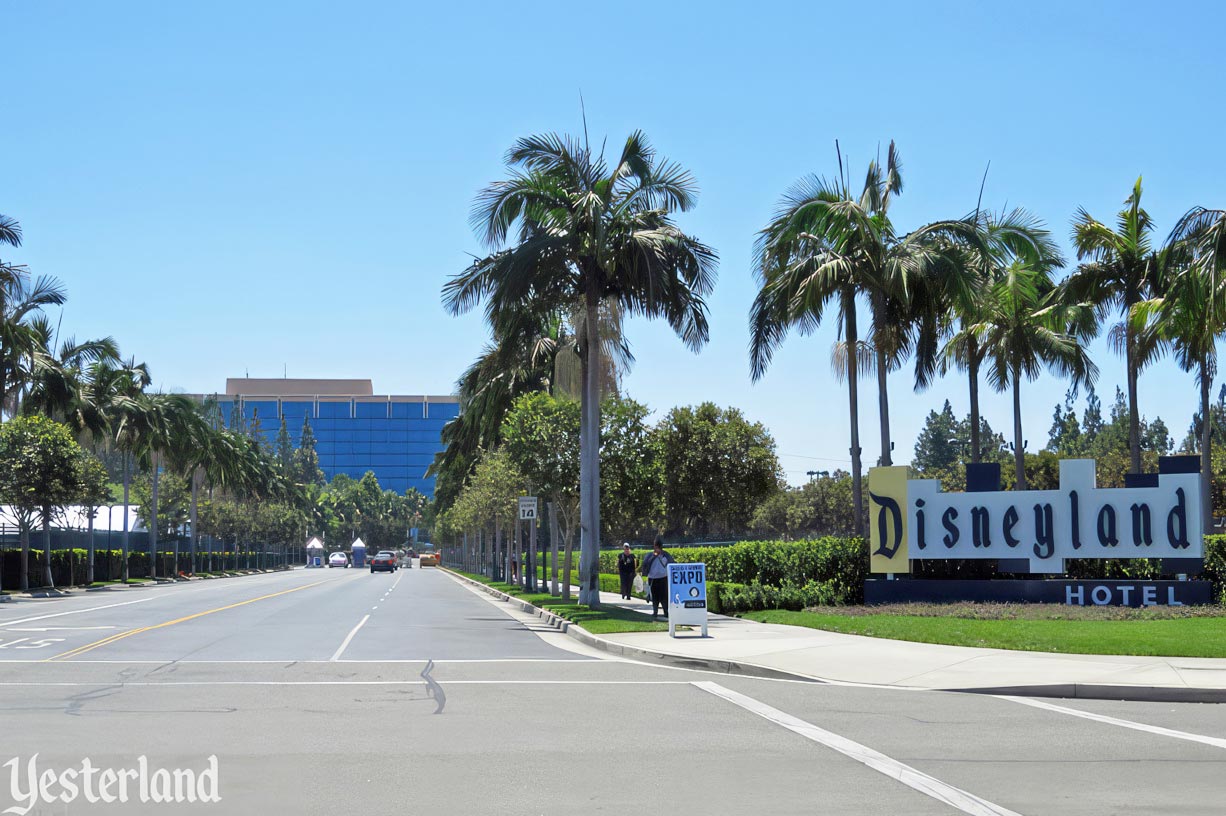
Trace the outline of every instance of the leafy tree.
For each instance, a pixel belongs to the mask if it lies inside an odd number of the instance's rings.
[[[735,408],[722,409],[710,402],[698,406],[673,408],[658,424],[653,435],[664,477],[665,530],[671,535],[709,536],[736,533],[747,528],[757,507],[780,487],[782,476],[773,438],[761,423],[751,423]]]
[[[601,458],[602,516],[606,538],[616,542],[634,539],[648,539],[661,526],[664,505],[663,470],[657,447],[653,443],[653,430],[647,421],[650,410],[643,404],[625,397],[610,397],[602,405]]]
[[[37,508],[42,524],[44,585],[52,587],[50,526],[53,514],[58,508],[80,501],[96,490],[96,469],[87,463],[91,457],[79,447],[69,428],[44,416],[17,417],[0,428],[0,499],[9,504]]]
[[[1075,395],[1070,389],[1063,404],[1057,404],[1054,409],[1052,426],[1049,430],[1049,440],[1047,448],[1063,458],[1072,458],[1084,455],[1086,444],[1074,406]]]
[[[950,402],[946,400],[941,412],[931,410],[917,439],[911,466],[922,473],[938,469],[949,468],[959,460],[958,440],[954,437],[957,430],[958,422],[954,415]]]
[[[529,489],[544,495],[553,505],[557,515],[562,551],[562,590],[564,599],[570,596],[573,532],[579,509],[580,431],[581,415],[579,402],[564,397],[559,399],[542,392],[525,395],[516,400],[503,422],[501,449],[527,482]]]
[[[325,477],[319,463],[319,459],[316,450],[316,442],[309,419],[304,417],[299,446],[294,454],[294,464],[296,472],[296,481],[303,485],[324,485]]]
[[[600,472],[599,463],[601,339],[600,320],[602,309],[665,319],[689,347],[699,349],[708,339],[705,298],[715,283],[716,252],[677,228],[672,216],[693,206],[696,192],[692,176],[678,165],[659,158],[640,131],[628,137],[617,160],[611,165],[585,142],[551,134],[520,139],[506,156],[511,176],[486,188],[479,196],[472,218],[492,252],[446,283],[443,300],[452,313],[466,312],[485,299],[491,323],[497,328],[513,323],[526,313],[579,311],[579,354],[582,377],[580,449],[581,589],[579,602],[594,607],[599,601]]]
[[[851,481],[849,472],[838,470],[831,474],[818,477],[797,488],[788,487],[771,495],[756,509],[751,524],[756,533],[776,538],[792,539],[826,536],[849,536],[854,534],[854,519],[848,511],[851,500]]]
[[[152,479],[149,473],[144,474],[135,480],[132,486],[132,493],[138,506],[137,516],[147,529],[157,528],[160,535],[173,535],[189,520],[190,502],[190,481],[179,473],[162,473],[159,478],[159,494],[156,523],[151,517],[150,512],[153,506],[152,497]]]
[[[517,499],[527,487],[527,479],[516,467],[505,451],[498,450],[483,453],[474,469],[465,488],[445,515],[445,525],[456,531],[493,531],[494,537],[482,534],[480,561],[489,570],[498,554],[493,545],[502,531],[511,529],[517,516]]]
[[[282,414],[279,428],[275,442],[275,451],[276,461],[284,474],[291,476],[293,469],[294,451],[285,416]]]

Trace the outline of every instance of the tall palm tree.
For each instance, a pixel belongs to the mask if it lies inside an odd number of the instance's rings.
[[[123,518],[121,579],[126,584],[129,579],[130,532],[129,528],[130,482],[133,460],[145,450],[148,437],[153,431],[154,417],[144,391],[152,382],[147,366],[131,360],[112,371],[108,378],[107,387],[114,389],[108,395],[108,410],[111,444],[123,454]]]
[[[1079,209],[1074,219],[1072,237],[1081,264],[1061,285],[1065,299],[1095,305],[1101,319],[1109,312],[1118,312],[1123,317],[1110,331],[1111,346],[1125,356],[1129,418],[1129,441],[1131,470],[1139,474],[1141,467],[1138,381],[1141,371],[1160,354],[1157,333],[1140,331],[1129,318],[1132,308],[1141,301],[1160,296],[1163,287],[1161,259],[1151,244],[1152,222],[1148,213],[1141,207],[1142,181],[1139,176],[1116,219],[1115,230],[1094,218],[1084,209]]]
[[[454,313],[465,312],[484,300],[491,323],[498,327],[535,303],[563,313],[577,309],[583,316],[580,355],[582,378],[580,603],[598,606],[599,486],[600,317],[602,305],[610,302],[626,314],[664,318],[690,348],[697,350],[708,340],[705,297],[714,286],[717,253],[675,226],[673,214],[692,208],[697,190],[692,176],[678,165],[658,157],[641,131],[630,135],[612,166],[586,143],[552,134],[520,139],[506,155],[511,178],[489,185],[479,196],[471,220],[492,252],[446,283],[443,302]]]
[[[967,374],[969,391],[971,463],[980,463],[983,454],[979,383],[981,370],[987,357],[987,351],[973,327],[983,322],[994,295],[994,287],[1004,276],[1010,265],[1018,260],[1042,268],[1055,268],[1062,263],[1057,247],[1041,221],[1022,208],[997,213],[987,210],[977,210],[974,218],[984,252],[968,247],[961,253],[959,261],[975,279],[975,285],[966,290],[970,296],[949,298],[943,301],[944,310],[938,309],[938,320],[942,315],[948,320],[938,333],[945,334],[945,344],[931,368],[945,370],[950,364]]]
[[[426,475],[438,477],[435,496],[443,509],[451,505],[483,449],[491,449],[498,444],[503,420],[518,395],[541,390],[578,399],[582,391],[581,350],[583,315],[528,309],[508,317],[507,325],[494,327],[494,339],[458,380],[459,414],[442,429],[443,450],[437,454]],[[604,304],[599,321],[601,344],[600,393],[616,393],[622,376],[634,361],[624,335],[620,310]]]
[[[1045,367],[1072,379],[1075,388],[1082,383],[1092,383],[1097,375],[1097,369],[1078,339],[1091,335],[1093,326],[1087,324],[1088,308],[1065,305],[1058,300],[1048,270],[1030,265],[1019,259],[1014,261],[994,285],[981,316],[982,320],[970,327],[985,351],[988,381],[998,392],[1011,388],[1013,397],[1016,489],[1025,491],[1024,444],[1021,420],[1021,384],[1023,378],[1035,380]]]
[[[0,417],[15,415],[21,397],[34,375],[34,365],[45,334],[34,325],[35,318],[41,317],[43,307],[63,304],[66,298],[66,291],[57,279],[42,275],[33,281],[25,274],[6,279],[0,276]]]
[[[78,343],[73,337],[62,342],[57,353],[53,350],[55,332],[45,315],[38,314],[30,321],[29,331],[32,341],[28,353],[26,384],[17,394],[16,403],[23,413],[40,413],[65,424],[71,429],[78,442],[90,448],[106,443],[107,418],[93,399],[92,375],[102,367],[119,362],[118,344],[110,337]],[[88,516],[87,547],[87,584],[94,581],[94,508],[90,506]],[[50,581],[50,553],[44,553],[46,580]]]
[[[755,247],[755,273],[761,286],[750,312],[752,379],[762,378],[776,348],[793,326],[806,335],[817,329],[830,305],[836,305],[841,338],[834,348],[833,361],[836,376],[848,383],[855,530],[863,532],[862,472],[858,412],[860,374],[877,371],[882,466],[892,464],[887,376],[923,338],[919,334],[924,322],[918,300],[932,297],[939,291],[965,298],[973,280],[963,274],[957,255],[960,247],[981,245],[975,223],[970,219],[932,222],[910,233],[899,235],[888,215],[891,200],[902,191],[901,166],[894,143],[890,144],[885,167],[871,161],[862,190],[856,195],[844,173],[840,154],[839,178],[831,180],[814,175],[802,179],[785,194],[771,223],[760,232]],[[856,301],[863,295],[870,305],[872,342],[866,345],[860,338]]]
[[[1226,332],[1226,210],[1198,207],[1188,211],[1179,221],[1168,238],[1166,246],[1169,290],[1166,295],[1134,308],[1138,328],[1157,321],[1162,333],[1172,344],[1177,361],[1184,370],[1196,372],[1200,394],[1201,437],[1200,444],[1202,479],[1202,510],[1206,526],[1213,516],[1209,490],[1213,475],[1211,462],[1212,426],[1210,420],[1210,389],[1217,370],[1216,361],[1216,340]]]
[[[20,247],[22,240],[22,232],[19,223],[13,218],[0,214],[0,244],[16,247]],[[3,287],[26,275],[25,266],[14,264],[0,259],[0,292],[3,292]]]

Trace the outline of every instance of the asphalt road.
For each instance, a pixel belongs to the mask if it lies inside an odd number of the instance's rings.
[[[435,570],[413,569],[389,575],[350,570],[316,570],[0,604],[0,809],[22,805],[30,760],[57,775],[88,760],[97,768],[135,768],[142,754],[151,768],[203,770],[216,755],[221,801],[207,804],[101,803],[36,804],[29,813],[448,814],[668,813],[673,814],[1226,814],[1226,708],[1211,705],[1041,701],[752,679],[615,660],[588,650]],[[56,781],[47,793],[65,793]]]

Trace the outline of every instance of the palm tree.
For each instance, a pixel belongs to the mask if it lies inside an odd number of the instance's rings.
[[[1166,246],[1169,290],[1166,295],[1134,308],[1134,320],[1140,328],[1156,322],[1162,334],[1171,341],[1177,361],[1183,370],[1196,372],[1200,393],[1201,429],[1202,509],[1206,528],[1213,514],[1209,491],[1213,474],[1211,461],[1212,425],[1210,421],[1210,389],[1216,373],[1216,345],[1218,337],[1226,332],[1226,210],[1194,207],[1181,218],[1168,238]]]
[[[971,282],[957,256],[962,247],[981,247],[973,219],[934,222],[899,236],[887,214],[893,197],[902,191],[901,166],[894,144],[890,144],[885,168],[871,161],[863,189],[854,196],[840,160],[840,176],[833,181],[813,175],[803,178],[785,194],[771,223],[760,233],[755,248],[755,271],[761,288],[751,309],[751,374],[755,381],[763,376],[775,350],[793,326],[805,335],[817,329],[831,303],[837,305],[841,340],[834,345],[833,364],[837,378],[848,382],[855,530],[863,532],[862,473],[858,415],[858,381],[862,372],[877,371],[882,465],[892,465],[887,376],[921,342],[925,311],[920,300],[932,300],[938,293],[965,298]],[[856,299],[865,295],[871,308],[872,344],[860,341]]]
[[[1011,387],[1013,396],[1016,489],[1025,491],[1024,447],[1021,420],[1021,384],[1023,377],[1034,381],[1046,366],[1061,375],[1072,377],[1074,388],[1083,383],[1092,383],[1097,375],[1097,369],[1079,342],[1079,337],[1087,337],[1092,331],[1092,325],[1087,325],[1088,308],[1065,305],[1058,300],[1047,269],[1030,265],[1020,259],[1014,261],[994,285],[981,315],[982,320],[969,328],[985,351],[988,381],[999,392]]]
[[[438,477],[435,494],[441,508],[451,505],[483,449],[493,449],[499,442],[503,418],[519,395],[542,390],[579,399],[582,391],[581,351],[583,315],[528,309],[508,317],[507,325],[494,327],[494,340],[458,379],[459,414],[442,429],[443,450],[437,454],[426,475]],[[634,358],[623,336],[621,311],[603,304],[599,321],[601,344],[600,394],[610,394],[619,391],[621,377],[630,367]]]
[[[1113,348],[1125,356],[1129,415],[1129,443],[1132,472],[1139,473],[1141,469],[1138,381],[1141,371],[1158,356],[1157,334],[1138,330],[1128,316],[1135,304],[1161,295],[1163,263],[1151,244],[1152,222],[1148,213],[1141,207],[1142,181],[1139,177],[1118,216],[1114,230],[1095,219],[1085,209],[1079,209],[1074,219],[1072,238],[1081,264],[1061,285],[1063,296],[1071,302],[1089,303],[1096,307],[1101,319],[1111,310],[1122,314],[1122,320],[1112,327],[1109,337]]]
[[[940,369],[945,370],[950,364],[967,374],[969,389],[971,463],[980,463],[983,452],[981,438],[982,425],[979,390],[980,372],[988,354],[972,327],[985,321],[986,312],[993,299],[993,286],[1003,278],[1008,267],[1017,260],[1044,268],[1054,268],[1062,263],[1058,250],[1041,221],[1022,208],[997,213],[978,209],[974,218],[980,237],[980,245],[987,251],[976,251],[969,247],[961,253],[959,261],[976,280],[975,285],[966,290],[971,296],[950,298],[943,300],[944,310],[937,309],[937,319],[952,318],[939,332],[946,335],[946,341],[939,355]]]
[[[520,139],[506,156],[511,178],[490,185],[480,194],[471,219],[492,252],[446,283],[443,294],[446,306],[455,314],[466,312],[485,299],[491,325],[503,326],[518,313],[531,308],[581,313],[583,335],[579,352],[582,374],[580,603],[598,606],[599,489],[600,313],[609,303],[626,314],[664,318],[690,348],[697,350],[708,340],[705,297],[714,287],[716,252],[677,228],[672,215],[694,206],[696,189],[692,176],[678,165],[658,157],[641,131],[630,135],[612,167],[586,143],[552,134]]]
[[[152,432],[153,416],[144,391],[151,383],[151,378],[147,367],[132,360],[110,371],[106,378],[106,393],[109,422],[110,443],[123,454],[123,490],[124,522],[122,538],[122,563],[121,578],[125,584],[129,579],[129,506],[131,465],[134,457],[144,450],[147,437]]]
[[[22,239],[22,232],[19,223],[13,218],[0,214],[0,244],[6,244],[13,247],[20,247]],[[24,266],[10,263],[0,259],[0,287],[7,285],[26,275]]]
[[[67,425],[79,442],[88,447],[106,443],[107,418],[94,398],[91,377],[103,367],[119,362],[118,344],[110,337],[78,343],[73,337],[60,344],[58,354],[54,352],[54,330],[44,314],[36,314],[29,324],[30,345],[28,363],[25,367],[29,372],[23,393],[18,392],[16,403],[23,413],[40,413]],[[88,515],[88,533],[87,584],[94,581],[94,508],[90,507]],[[50,553],[44,553],[46,580],[50,581]]]
[[[34,321],[45,306],[60,305],[66,300],[66,291],[57,279],[42,275],[32,282],[26,274],[0,279],[0,402],[0,421],[4,415],[13,416],[16,412],[22,395],[34,375],[34,367],[45,332],[34,325]]]

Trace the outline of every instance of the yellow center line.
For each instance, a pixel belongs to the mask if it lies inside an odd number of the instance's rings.
[[[170,626],[219,612],[310,588],[326,582],[318,581],[313,583],[265,595],[193,614],[150,626],[133,629],[106,637],[48,658],[43,662],[48,662],[75,657],[92,650],[115,642],[137,634]]]

